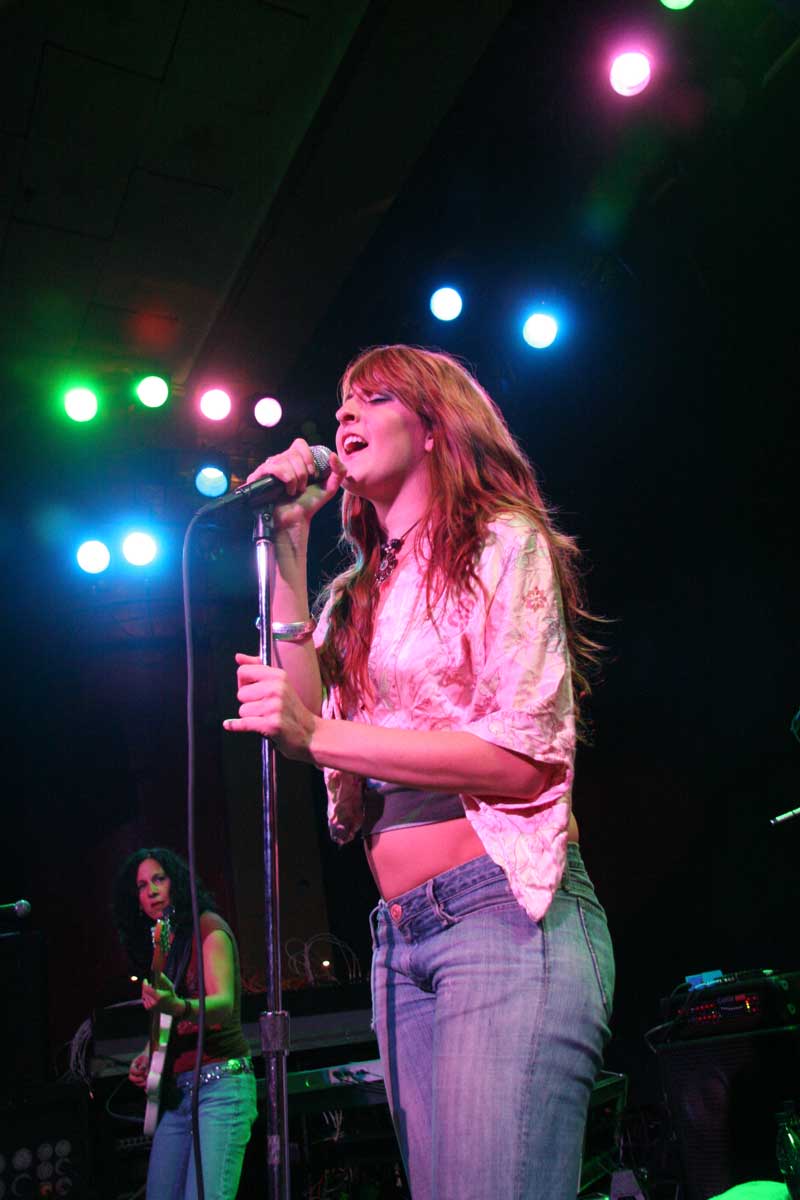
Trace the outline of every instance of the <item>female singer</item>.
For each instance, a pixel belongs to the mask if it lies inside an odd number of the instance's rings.
[[[574,543],[555,528],[529,464],[492,401],[474,377],[449,355],[399,345],[371,349],[351,363],[342,379],[336,446],[327,480],[315,485],[309,447],[300,439],[256,469],[284,480],[289,499],[276,508],[276,575],[273,594],[275,667],[238,654],[239,715],[224,727],[269,736],[284,755],[323,767],[328,788],[330,831],[339,843],[361,836],[381,898],[372,916],[374,1020],[391,1109],[414,1200],[575,1200],[587,1107],[607,1033],[615,970],[605,917],[581,860],[571,802],[577,694],[587,689],[584,672],[598,648],[584,632]],[[327,588],[317,626],[308,614],[306,552],[309,521],[342,485],[343,538],[351,552],[351,565]]]

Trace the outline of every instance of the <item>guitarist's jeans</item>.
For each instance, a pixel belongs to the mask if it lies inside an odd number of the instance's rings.
[[[371,916],[374,948],[372,975],[374,1018],[393,1119],[414,1200],[575,1200],[579,1182],[583,1134],[593,1082],[601,1063],[614,985],[613,955],[605,917],[576,846],[570,845],[564,878],[544,919],[534,923],[518,904],[501,869],[486,855],[465,863],[388,902],[381,901]]]
[[[199,1088],[199,1111],[204,1188],[206,1200],[233,1200],[237,1193],[243,1158],[256,1112],[256,1087],[254,1075],[248,1074],[228,1075],[204,1084]],[[148,1200],[196,1200],[197,1193],[192,1139],[191,1090],[183,1091],[179,1108],[164,1111],[156,1130],[150,1156],[146,1193]],[[177,1077],[191,1079],[192,1071]]]

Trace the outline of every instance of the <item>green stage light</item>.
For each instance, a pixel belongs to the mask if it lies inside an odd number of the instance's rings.
[[[136,387],[136,395],[143,405],[150,408],[156,408],[162,406],[167,400],[169,393],[169,387],[167,381],[161,377],[154,375],[149,375],[141,380]]]
[[[679,11],[686,9],[693,3],[693,0],[660,0],[663,6],[670,10]]]
[[[98,402],[96,394],[90,389],[82,386],[69,389],[64,396],[64,407],[67,414],[71,419],[77,422],[86,422],[94,418],[98,411]]]

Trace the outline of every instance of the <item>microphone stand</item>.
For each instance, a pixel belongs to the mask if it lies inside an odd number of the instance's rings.
[[[277,830],[277,795],[274,747],[268,738],[262,737],[262,793],[264,852],[264,890],[267,1010],[259,1015],[260,1039],[265,1066],[266,1102],[267,1195],[272,1200],[290,1200],[288,1116],[287,1057],[289,1049],[289,1015],[282,1007]],[[273,505],[266,505],[263,510],[256,513],[253,539],[255,543],[258,581],[259,655],[263,665],[271,665],[272,644],[269,581],[274,552],[273,539]]]

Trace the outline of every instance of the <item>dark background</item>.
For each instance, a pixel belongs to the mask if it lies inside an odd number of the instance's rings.
[[[1,353],[7,497],[0,525],[8,603],[3,901],[25,895],[49,944],[52,1057],[64,1069],[63,1041],[98,1004],[133,993],[108,917],[109,884],[123,855],[145,843],[185,847],[185,672],[179,566],[182,532],[197,505],[191,470],[205,448],[226,455],[237,477],[298,434],[331,444],[337,377],[358,348],[396,340],[436,346],[465,357],[495,397],[538,470],[563,526],[584,548],[591,609],[609,618],[604,676],[588,708],[594,741],[580,750],[574,800],[587,864],[608,912],[619,958],[615,1032],[608,1059],[649,1095],[650,1058],[641,1034],[659,1021],[659,1001],[690,971],[796,968],[800,820],[772,829],[769,817],[799,804],[800,747],[788,727],[800,701],[797,673],[796,519],[800,81],[800,15],[796,3],[699,1],[681,14],[647,3],[436,4],[231,4],[223,10],[197,2],[161,6],[74,5],[70,20],[54,5],[2,5],[6,32]],[[261,969],[258,745],[224,740],[219,721],[233,711],[233,651],[254,646],[255,585],[247,517],[231,517],[200,533],[192,552],[198,683],[198,833],[201,870],[239,931],[247,977],[256,987]],[[283,908],[286,937],[336,934],[368,965],[366,915],[374,895],[357,847],[335,850],[327,843],[320,783],[306,768],[281,768]],[[164,533],[161,563],[142,574],[114,563],[104,577],[88,578],[74,568],[74,545],[139,516]],[[642,96],[625,102],[608,90],[603,65],[631,28],[656,52],[656,79]],[[89,427],[68,427],[58,413],[56,383],[71,369],[104,378],[104,413]],[[525,307],[548,300],[560,307],[564,330],[551,351],[533,352],[518,336]],[[222,429],[203,428],[191,405],[197,386],[231,378],[238,409]],[[126,399],[131,376],[152,366],[170,372],[174,391],[165,411],[139,412]],[[314,525],[314,580],[336,570],[334,506]],[[463,288],[465,313],[450,326],[433,320],[426,300],[440,282]],[[280,396],[286,416],[274,431],[256,429],[244,401],[262,391]]]

